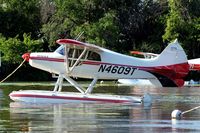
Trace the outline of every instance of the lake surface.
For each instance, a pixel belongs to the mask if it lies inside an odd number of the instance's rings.
[[[200,132],[200,109],[184,114],[181,120],[171,120],[171,113],[174,109],[178,109],[182,111],[188,110],[200,105],[200,87],[167,88],[155,88],[144,86],[142,87],[126,86],[119,85],[113,82],[105,82],[102,85],[98,84],[93,91],[96,93],[103,93],[123,95],[131,95],[142,96],[145,92],[149,92],[153,98],[153,102],[152,105],[144,105],[140,104],[136,105],[119,104],[101,103],[96,104],[78,103],[56,104],[33,104],[14,102],[9,99],[9,93],[14,90],[26,89],[53,90],[53,83],[5,83],[0,86],[0,132],[45,132],[66,133],[71,132],[77,133],[100,132],[116,133],[143,132],[150,133],[171,132],[175,133],[182,132]],[[68,84],[65,84],[63,90],[70,91],[76,90]],[[83,87],[87,85],[87,82],[82,82]]]

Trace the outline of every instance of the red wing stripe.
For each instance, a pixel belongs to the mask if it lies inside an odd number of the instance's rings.
[[[80,42],[76,40],[68,39],[60,39],[56,41],[56,43],[61,44],[71,44],[76,45],[85,46],[84,43]]]

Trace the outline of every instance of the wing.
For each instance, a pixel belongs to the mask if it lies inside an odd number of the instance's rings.
[[[200,58],[195,58],[197,59],[192,59],[188,60],[189,66],[190,64],[190,70],[195,71],[200,71]]]
[[[70,39],[60,39],[55,42],[61,45],[66,45],[70,48],[80,49],[84,49],[85,47],[89,50],[99,52],[103,51],[101,47],[91,44],[82,42],[76,40]]]
[[[158,54],[150,53],[137,51],[130,51],[131,54],[141,55],[145,56],[143,57],[147,59],[153,58],[158,56]]]

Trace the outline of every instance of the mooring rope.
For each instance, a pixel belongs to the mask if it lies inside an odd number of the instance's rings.
[[[195,107],[189,110],[187,110],[181,113],[184,114],[190,112],[199,108],[200,108],[200,106],[196,106],[198,107]]]
[[[3,82],[11,76],[23,65],[26,60],[25,58],[22,63],[10,74],[0,82],[1,84]]]

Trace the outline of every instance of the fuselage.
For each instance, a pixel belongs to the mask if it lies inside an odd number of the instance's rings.
[[[98,55],[100,55],[100,60],[91,59],[82,59],[80,62],[73,70],[69,75],[75,77],[88,78],[92,78],[97,77],[100,79],[109,79],[130,78],[145,78],[150,79],[148,78],[153,78],[155,79],[156,77],[150,73],[139,69],[140,68],[142,68],[145,64],[145,58],[144,61],[138,60],[136,58],[122,55],[121,54],[104,52]],[[65,59],[64,55],[62,55],[56,52],[48,53],[43,52],[45,53],[32,53],[31,52],[29,61],[30,65],[39,69],[41,69],[48,72],[58,74],[62,73],[66,73]],[[150,63],[148,63],[149,68],[154,66]],[[68,59],[71,60],[73,59]]]
[[[156,79],[156,77],[151,73],[148,71],[153,71],[157,69],[163,69],[163,72],[168,70],[169,68],[174,66],[174,63],[173,65],[169,63],[168,65],[165,60],[155,61],[159,59],[155,58],[151,59],[141,59],[121,54],[112,51],[106,50],[104,52],[98,53],[94,53],[99,55],[101,57],[90,59],[81,59],[80,64],[76,65],[72,72],[69,73],[69,76],[85,78],[92,78],[96,77],[100,79],[118,79],[122,78],[129,79]],[[55,52],[51,52],[47,53],[45,52],[43,53],[32,53],[31,52],[29,61],[30,65],[39,69],[41,69],[48,72],[58,74],[62,73],[66,73],[65,56],[59,53]],[[165,61],[165,65],[163,66],[163,62],[161,61]],[[70,62],[71,61],[73,60],[69,58]],[[184,63],[179,62],[183,65]],[[74,61],[76,60],[75,58]]]
[[[64,45],[62,45],[54,52],[44,52],[32,53],[28,56],[28,60],[31,66],[38,68],[51,73],[60,74],[65,74],[68,76],[84,78],[112,79],[155,79],[162,78],[161,81],[165,78],[172,80],[176,85],[178,81],[173,81],[174,80],[181,79],[187,75],[189,66],[188,67],[187,58],[183,50],[179,45],[175,43],[167,48],[158,56],[154,58],[150,59],[143,59],[125,55],[96,46],[91,45],[87,46],[87,50],[84,51],[82,48],[72,46],[68,47],[68,55],[64,54]],[[81,42],[77,42],[72,40],[63,40],[78,45],[82,45]]]

